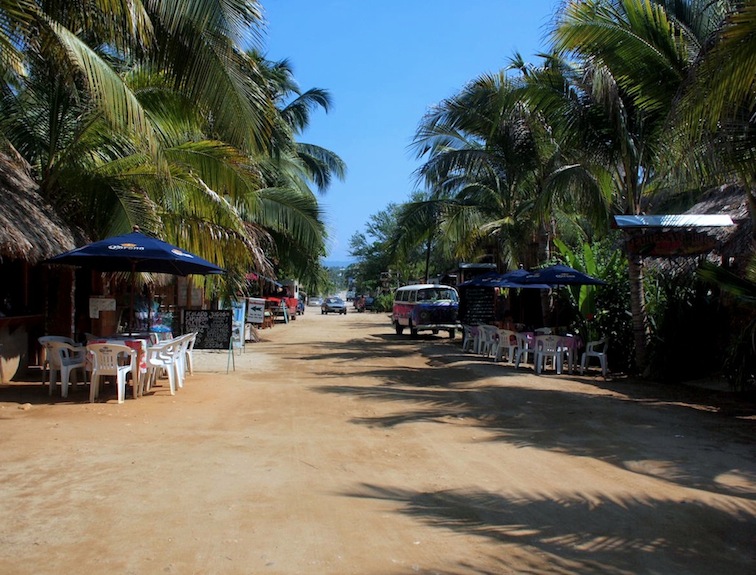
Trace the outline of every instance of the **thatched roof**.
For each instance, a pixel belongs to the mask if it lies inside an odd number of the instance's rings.
[[[748,206],[747,192],[742,186],[727,184],[708,191],[701,196],[698,202],[687,212],[701,214],[728,214],[734,222],[734,226],[722,228],[715,228],[708,231],[709,235],[717,239],[718,245],[716,252],[719,262],[737,273],[743,273],[754,253],[753,228]]]
[[[647,265],[668,270],[682,270],[695,268],[702,257],[728,268],[735,273],[743,274],[754,253],[753,226],[748,207],[747,192],[741,185],[725,184],[707,191],[700,196],[697,202],[688,209],[680,212],[684,214],[709,215],[716,214],[729,215],[735,226],[707,228],[701,232],[714,240],[716,247],[709,253],[691,256],[647,258]]]
[[[14,152],[0,149],[0,261],[6,258],[26,261],[35,263],[76,247],[74,236],[70,229],[37,192],[38,186],[31,177],[28,164]]]

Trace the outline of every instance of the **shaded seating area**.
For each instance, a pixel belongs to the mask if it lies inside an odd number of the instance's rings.
[[[561,375],[566,364],[568,373],[572,374],[576,366],[579,350],[583,348],[582,338],[569,333],[556,334],[557,328],[551,327],[538,328],[531,331],[518,331],[499,328],[493,325],[482,324],[478,325],[463,325],[464,335],[461,351],[492,359],[495,362],[513,364],[515,368],[530,366],[538,375],[548,368]],[[584,363],[594,356],[602,365],[602,373],[606,375],[605,343],[591,342],[590,348],[586,348],[581,361],[581,373],[585,371]]]
[[[194,346],[197,340],[197,331],[166,339],[156,338],[149,333],[115,334],[105,337],[87,333],[87,344],[74,343],[70,337],[53,335],[43,336],[38,339],[43,351],[40,361],[43,375],[43,383],[48,389],[48,395],[52,396],[56,386],[60,381],[62,398],[68,398],[70,386],[82,383],[90,385],[88,398],[91,403],[100,399],[102,389],[107,382],[114,382],[117,402],[122,404],[127,398],[126,387],[132,385],[131,397],[135,399],[160,389],[168,389],[171,395],[175,395],[177,390],[183,387],[187,377],[194,373]],[[87,372],[91,372],[91,377],[87,378]],[[167,384],[164,388],[161,380]]]

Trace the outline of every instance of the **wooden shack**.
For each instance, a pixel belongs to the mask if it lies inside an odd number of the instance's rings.
[[[75,248],[75,235],[54,210],[40,195],[28,164],[13,150],[0,150],[0,377],[3,384],[25,370],[29,363],[37,360],[37,338],[45,333],[73,334],[73,270],[51,270],[39,262],[58,253]]]

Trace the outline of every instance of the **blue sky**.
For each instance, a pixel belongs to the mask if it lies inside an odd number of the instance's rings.
[[[413,174],[421,163],[409,148],[417,126],[429,107],[454,94],[479,75],[502,69],[517,50],[529,61],[547,46],[545,34],[559,0],[388,0],[380,3],[361,0],[262,0],[267,24],[263,52],[269,60],[289,59],[301,89],[324,88],[331,93],[334,108],[327,114],[320,110],[313,116],[310,128],[299,140],[328,148],[344,159],[348,170],[345,182],[335,182],[320,200],[326,214],[329,236],[328,262],[348,260],[350,237],[356,232],[363,232],[370,216],[386,208],[389,203],[403,203],[418,185]]]

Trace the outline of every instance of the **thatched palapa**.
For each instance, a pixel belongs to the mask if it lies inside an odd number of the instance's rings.
[[[62,252],[73,249],[76,245],[74,236],[70,229],[37,192],[38,186],[31,177],[28,164],[12,151],[0,150],[0,261],[5,258],[26,261],[33,264]]]

